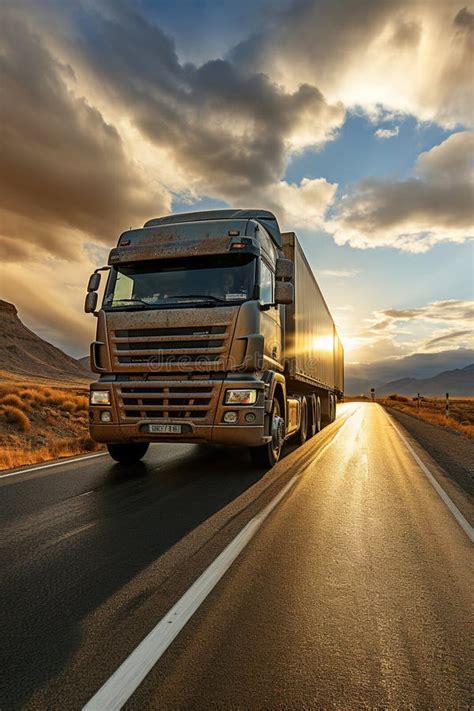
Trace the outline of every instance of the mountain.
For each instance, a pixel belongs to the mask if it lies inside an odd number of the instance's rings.
[[[431,378],[422,379],[412,378],[404,378],[390,382],[377,389],[377,395],[388,395],[394,393],[401,395],[411,396],[415,396],[419,393],[425,396],[444,396],[448,391],[451,396],[474,396],[474,363],[462,369],[456,369],[442,372]]]
[[[76,360],[40,337],[26,327],[19,319],[17,309],[13,304],[0,300],[0,331],[2,335],[0,342],[0,370],[3,376],[18,376],[50,379],[66,381],[80,381],[84,382],[91,379],[90,373]]]
[[[80,364],[89,372],[93,372],[91,371],[90,370],[90,356],[89,355],[85,356],[84,356],[77,359]]]
[[[474,362],[474,349],[459,349],[435,353],[419,353],[399,358],[390,358],[371,363],[346,363],[346,383],[345,390],[348,395],[369,394],[372,387],[378,389],[388,383],[402,379],[430,379],[445,371],[465,368]]]

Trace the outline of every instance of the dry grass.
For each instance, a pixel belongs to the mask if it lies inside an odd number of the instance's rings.
[[[0,406],[0,417],[4,419],[8,423],[16,427],[20,432],[25,433],[30,431],[31,425],[29,418],[21,409],[9,404]]]
[[[437,426],[443,427],[457,432],[470,438],[474,438],[474,399],[464,398],[454,398],[450,400],[449,417],[445,417],[445,398],[421,398],[420,403],[415,399],[394,394],[386,398],[377,400],[382,404],[389,406]]]
[[[0,384],[0,469],[7,469],[101,449],[101,446],[91,440],[88,433],[88,398],[87,389],[80,387],[67,388],[21,381],[9,382],[3,380]]]
[[[58,439],[50,444],[35,448],[31,447],[27,448],[18,446],[0,447],[0,470],[8,469],[37,463],[64,457],[72,456],[101,449],[101,447],[87,436],[79,438]]]
[[[15,394],[8,394],[0,398],[0,406],[5,405],[9,405],[18,408],[22,409],[24,406],[24,402]]]

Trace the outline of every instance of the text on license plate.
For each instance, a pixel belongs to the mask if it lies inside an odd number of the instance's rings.
[[[165,433],[178,434],[182,432],[182,425],[174,424],[149,424],[149,433]]]

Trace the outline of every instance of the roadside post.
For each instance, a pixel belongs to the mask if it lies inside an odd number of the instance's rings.
[[[450,407],[449,400],[449,394],[447,391],[446,395],[445,406],[445,418],[448,419],[449,415],[449,405]]]
[[[418,393],[417,396],[417,409],[420,409],[420,393]]]
[[[373,388],[371,388],[371,399],[374,403],[375,399],[375,389]]]

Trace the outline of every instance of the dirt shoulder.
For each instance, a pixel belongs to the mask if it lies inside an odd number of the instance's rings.
[[[393,418],[402,424],[410,434],[423,448],[441,468],[449,479],[472,497],[474,496],[474,441],[453,431],[429,423],[391,407],[385,406],[387,410]]]

